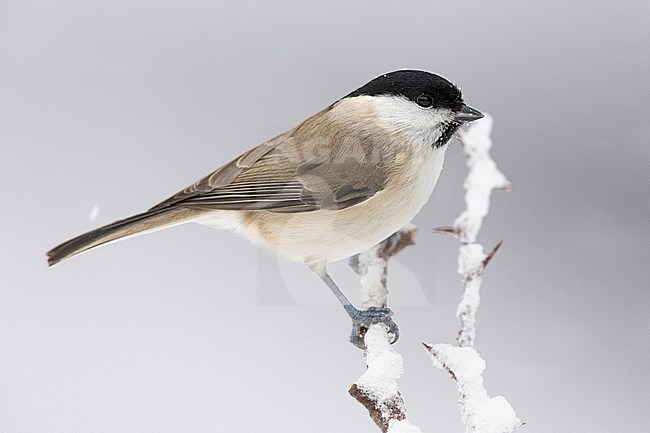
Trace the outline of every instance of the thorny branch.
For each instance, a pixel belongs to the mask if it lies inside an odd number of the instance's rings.
[[[489,153],[492,144],[491,135],[493,121],[491,117],[486,115],[485,119],[471,125],[469,129],[459,133],[469,172],[464,184],[466,209],[455,221],[453,226],[439,228],[435,231],[455,235],[459,240],[458,272],[461,276],[464,289],[456,314],[461,324],[461,329],[457,338],[458,347],[447,344],[423,344],[432,359],[434,366],[448,372],[456,382],[460,398],[458,403],[466,433],[509,433],[523,425],[506,399],[500,396],[490,398],[483,384],[483,373],[485,369],[485,362],[473,348],[476,333],[475,320],[480,300],[479,294],[484,270],[501,246],[501,241],[488,253],[484,253],[483,246],[476,242],[482,223],[489,210],[491,194],[494,189],[511,189],[511,185],[503,173],[499,171]]]
[[[493,122],[489,115],[483,120],[473,123],[469,129],[459,131],[459,136],[469,171],[464,183],[466,208],[450,227],[440,227],[433,230],[437,232],[450,234],[458,238],[460,244],[458,262],[458,272],[461,276],[464,288],[463,295],[456,314],[460,321],[461,327],[457,340],[459,345],[473,347],[475,336],[475,319],[480,300],[479,292],[482,281],[483,271],[501,245],[501,241],[486,255],[481,244],[476,242],[478,233],[489,210],[492,191],[496,189],[511,189],[512,185],[498,168],[489,153],[492,143],[490,136]]]

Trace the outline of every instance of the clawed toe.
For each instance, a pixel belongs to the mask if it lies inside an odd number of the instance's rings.
[[[364,338],[366,332],[369,327],[374,324],[383,323],[387,325],[389,329],[389,334],[392,338],[391,344],[395,343],[399,337],[399,329],[397,325],[391,318],[393,311],[386,307],[371,307],[365,310],[359,310],[355,309],[349,313],[353,323],[352,333],[350,338],[350,342],[357,347],[361,349],[365,349]]]

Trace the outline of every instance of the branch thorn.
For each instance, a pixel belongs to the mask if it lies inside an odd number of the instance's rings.
[[[504,240],[500,240],[487,255],[485,259],[483,261],[483,268],[486,268],[489,263],[492,259],[501,246]]]
[[[451,226],[444,226],[440,227],[437,227],[432,230],[436,233],[444,234],[448,234],[456,237],[460,236],[461,231],[459,227]]]

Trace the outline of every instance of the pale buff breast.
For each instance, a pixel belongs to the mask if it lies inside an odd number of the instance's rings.
[[[257,211],[230,215],[242,225],[236,224],[236,230],[255,242],[261,243],[280,256],[293,261],[300,261],[310,264],[335,261],[354,255],[378,243],[410,222],[428,200],[439,177],[443,165],[446,145],[436,149],[429,147],[412,155],[398,178],[394,177],[388,183],[386,188],[364,202],[342,210],[324,210],[301,213],[277,213],[265,211]]]

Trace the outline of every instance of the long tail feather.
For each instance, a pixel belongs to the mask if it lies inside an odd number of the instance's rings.
[[[80,253],[120,239],[182,223],[194,218],[204,212],[199,210],[176,207],[168,208],[149,211],[123,219],[91,231],[74,238],[54,248],[47,253],[48,265],[51,266]]]

